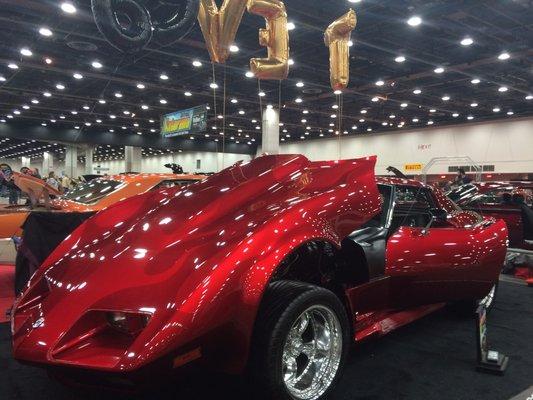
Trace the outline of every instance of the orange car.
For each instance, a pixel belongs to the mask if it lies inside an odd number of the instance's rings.
[[[50,201],[50,211],[73,212],[85,212],[98,211],[116,202],[129,197],[162,187],[166,187],[179,185],[184,186],[202,180],[204,175],[176,174],[142,173],[140,174],[125,174],[102,177],[79,185],[68,193]],[[21,227],[31,210],[28,206],[6,206],[0,209],[0,241],[5,242],[14,236],[22,236],[22,231]],[[42,205],[32,209],[38,211],[46,210]],[[45,183],[40,181],[43,186]]]

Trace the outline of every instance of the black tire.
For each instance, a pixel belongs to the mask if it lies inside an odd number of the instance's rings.
[[[280,400],[301,400],[290,393],[284,381],[282,366],[283,349],[290,330],[301,315],[311,307],[317,306],[333,312],[340,324],[340,337],[342,345],[340,352],[340,361],[335,375],[327,389],[317,399],[324,399],[333,390],[339,379],[345,364],[351,342],[351,328],[345,308],[337,296],[332,292],[323,288],[308,284],[291,281],[278,281],[270,284],[265,294],[256,321],[248,371],[253,388],[254,395],[261,394],[264,398]]]

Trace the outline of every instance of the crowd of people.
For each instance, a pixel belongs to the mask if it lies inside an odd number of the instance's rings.
[[[50,171],[47,176],[42,177],[38,168],[21,167],[20,172],[21,174],[28,175],[41,180],[61,193],[66,193],[76,187],[81,182],[81,178],[72,178],[63,173],[59,176],[56,175],[54,171]],[[20,189],[16,186],[13,172],[9,165],[5,164],[0,164],[0,192],[6,191],[9,205],[18,205],[22,194]]]

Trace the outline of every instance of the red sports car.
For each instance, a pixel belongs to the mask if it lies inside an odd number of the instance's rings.
[[[461,210],[440,191],[416,182],[397,178],[376,180],[374,173],[376,157],[328,162],[311,162],[302,155],[262,156],[248,163],[239,163],[192,186],[146,193],[110,206],[82,224],[50,255],[16,303],[12,317],[13,349],[15,358],[80,378],[93,375],[114,380],[139,379],[144,375],[155,376],[154,369],[177,369],[189,363],[235,373],[247,372],[257,391],[272,399],[322,399],[336,385],[352,341],[386,333],[432,311],[446,302],[465,302],[471,306],[482,297],[490,306],[506,251],[507,229],[504,222]]]
[[[447,195],[464,209],[478,212],[485,215],[504,220],[508,226],[509,232],[510,247],[529,250],[533,250],[533,182],[527,181],[514,181],[510,182],[489,182],[473,183],[462,186],[452,191]]]

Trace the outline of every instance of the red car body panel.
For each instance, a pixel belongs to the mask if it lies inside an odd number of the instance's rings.
[[[49,257],[30,281],[27,289],[17,301],[12,316],[13,348],[16,359],[48,366],[67,366],[104,371],[123,372],[136,371],[161,359],[183,355],[192,348],[201,347],[202,360],[230,372],[241,372],[246,365],[254,323],[265,288],[282,260],[302,244],[312,241],[327,241],[339,248],[344,238],[380,212],[382,203],[374,175],[375,157],[329,162],[312,162],[300,155],[262,156],[249,163],[240,163],[183,190],[169,189],[143,194],[118,203],[98,213],[75,230]],[[386,277],[346,291],[356,329],[366,324],[367,330],[384,332],[420,316],[435,308],[434,301],[487,292],[497,278],[505,252],[507,234],[504,222],[481,219],[473,214],[458,210],[442,195],[442,206],[452,212],[450,230],[439,233],[432,229],[427,234],[403,228],[390,238],[391,245],[387,253]],[[118,334],[107,326],[105,316],[108,310],[149,317],[147,325],[135,335]],[[403,304],[402,293],[409,292],[417,296],[417,291],[432,294],[411,311],[396,312]],[[455,247],[446,243],[458,240],[457,236],[471,244],[459,243]],[[416,254],[404,255],[413,249],[412,241],[416,241]],[[431,255],[436,246],[440,254]],[[392,323],[378,323],[388,319]]]

